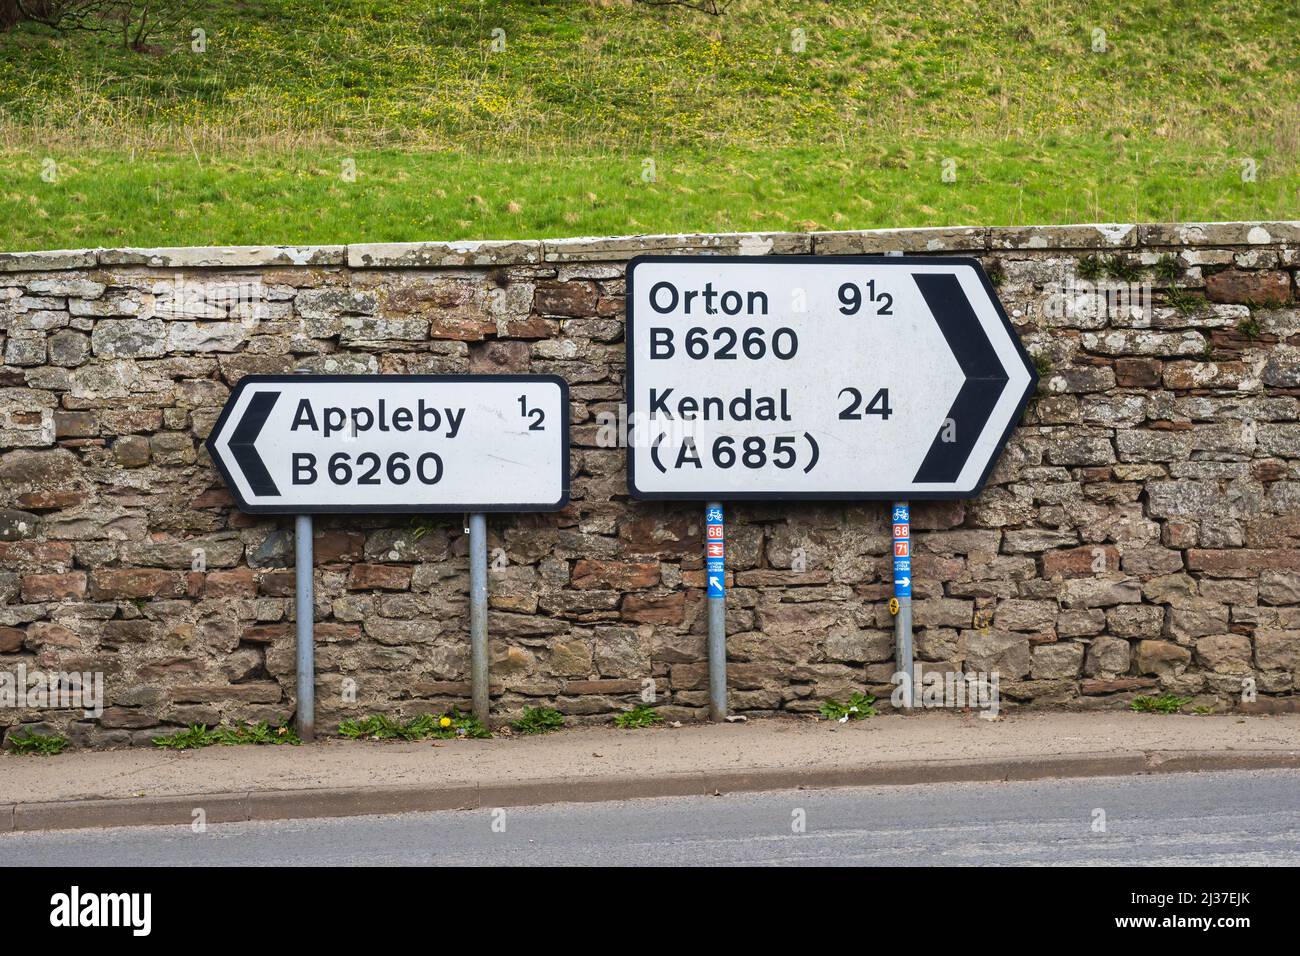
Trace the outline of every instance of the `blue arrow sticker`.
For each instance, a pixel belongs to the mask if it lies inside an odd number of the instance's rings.
[[[706,571],[707,579],[707,597],[712,598],[722,598],[725,594],[725,570],[723,560],[709,560]]]

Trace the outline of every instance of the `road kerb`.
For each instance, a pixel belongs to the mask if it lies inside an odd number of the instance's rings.
[[[207,824],[545,805],[549,804],[786,790],[973,782],[992,782],[1233,770],[1300,769],[1300,750],[1240,752],[1134,752],[1001,759],[984,761],[888,763],[851,767],[757,768],[748,770],[702,771],[658,775],[555,778],[442,787],[365,787],[270,790],[112,799],[84,799],[0,806],[0,832],[134,826],[191,826],[195,809],[203,809]]]
[[[196,819],[194,810],[202,810],[205,825],[245,821],[249,818],[248,793],[204,793],[178,796],[73,800],[15,805],[12,831],[71,829],[91,827],[160,826],[173,825],[191,827]]]

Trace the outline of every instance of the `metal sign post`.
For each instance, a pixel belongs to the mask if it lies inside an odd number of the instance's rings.
[[[314,740],[314,713],[315,693],[314,670],[314,591],[313,578],[314,566],[313,517],[309,514],[297,514],[295,518],[295,596],[297,705],[296,726],[299,737],[304,743]]]
[[[558,511],[567,505],[569,486],[568,387],[560,377],[543,375],[387,376],[330,376],[324,375],[245,376],[235,387],[205,446],[243,512],[295,515],[298,717],[299,734],[307,741],[314,730],[313,565],[313,513],[469,513],[471,678],[474,713],[486,721],[489,703],[487,623],[486,512]]]
[[[295,519],[295,621],[296,727],[300,740],[306,743],[314,741],[315,668],[314,625],[314,522],[311,514],[296,514]],[[308,369],[297,369],[297,375],[309,374]]]
[[[723,505],[719,502],[711,502],[706,505],[705,565],[708,612],[708,643],[710,716],[713,721],[724,721],[727,716],[725,590],[725,537]]]
[[[915,693],[912,636],[912,555],[910,532],[910,508],[908,502],[902,501],[894,503],[892,510],[893,570],[894,606],[890,608],[895,612],[896,667],[904,682],[905,691],[903,697],[905,708],[913,706]]]
[[[470,603],[471,674],[471,691],[473,714],[486,725],[489,712],[489,686],[487,618],[488,605],[487,584],[487,547],[486,516],[480,512],[469,515]]]

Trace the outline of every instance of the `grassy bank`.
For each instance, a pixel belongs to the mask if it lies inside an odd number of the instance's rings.
[[[152,53],[127,52],[112,37],[24,27],[0,36],[0,211],[8,249],[77,245],[365,241],[684,230],[847,228],[938,224],[1293,217],[1300,214],[1300,19],[1267,0],[1229,0],[1206,10],[1167,0],[1125,4],[1025,0],[1016,4],[890,0],[875,3],[735,1],[721,17],[613,0],[510,0],[498,3],[377,0],[209,0],[196,15],[169,22]]]
[[[1295,213],[1300,173],[1274,172],[1264,158],[1256,182],[1243,182],[1235,162],[1205,160],[1189,149],[1181,157],[1154,148],[1060,141],[1029,151],[1017,144],[953,145],[901,150],[895,162],[883,164],[829,151],[771,150],[726,158],[667,154],[657,157],[655,182],[642,180],[642,156],[492,158],[423,153],[317,151],[226,155],[77,153],[59,162],[56,182],[43,182],[37,154],[10,153],[0,158],[0,171],[8,184],[0,200],[9,248],[47,248],[55,246],[310,243],[497,237],[505,238],[650,232],[839,229],[899,226],[1273,218]],[[956,182],[942,181],[943,160],[956,157]],[[345,160],[355,163],[355,178],[345,177]]]

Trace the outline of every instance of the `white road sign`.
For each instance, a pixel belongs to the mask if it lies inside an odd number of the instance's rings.
[[[977,260],[967,258],[759,256],[636,257],[628,266],[627,375],[630,493],[641,499],[819,499],[962,498],[977,494],[1037,384],[1037,374]]]
[[[568,498],[568,390],[565,382],[556,376],[284,376],[248,376],[239,382],[206,444],[242,510],[253,513],[550,511],[563,508]]]

